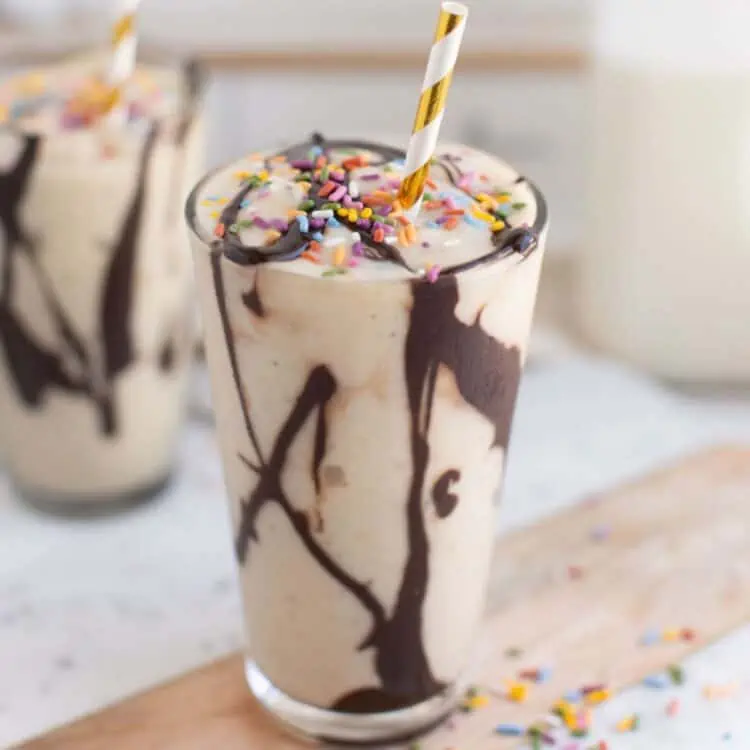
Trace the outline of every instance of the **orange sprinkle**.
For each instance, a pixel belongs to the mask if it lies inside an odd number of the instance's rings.
[[[327,160],[325,156],[324,155],[320,155],[317,159],[315,163],[316,168],[321,169],[327,164]]]
[[[458,225],[458,220],[454,217],[450,217],[443,225],[444,229],[449,230],[454,230]]]
[[[437,185],[432,179],[428,177],[426,180],[426,184],[431,188],[433,189],[437,189]]]
[[[311,241],[308,247],[308,251],[312,253],[319,253],[321,249],[321,246],[319,242],[315,241]]]
[[[320,260],[318,256],[313,253],[309,250],[307,250],[302,253],[301,257],[306,260],[313,263],[320,264]]]
[[[444,212],[448,216],[453,216],[457,217],[466,215],[465,214],[465,210],[463,209],[451,209]]]
[[[402,215],[398,217],[399,222],[404,226],[406,226],[410,224],[411,223],[409,219],[405,216]]]
[[[396,213],[400,212],[403,210],[403,206],[399,200],[394,200],[392,204],[393,212]]]
[[[269,161],[273,163],[282,163],[287,161],[287,160],[286,156],[282,155],[277,155],[275,156],[270,158]]]
[[[436,210],[442,207],[442,201],[426,201],[424,204],[425,209],[430,210]]]
[[[376,242],[381,243],[385,240],[385,231],[381,228],[377,228],[373,233],[373,238]]]
[[[225,235],[226,229],[224,223],[220,223],[215,227],[214,234],[216,237],[223,238]]]
[[[339,266],[343,265],[346,259],[346,250],[343,245],[339,245],[335,250],[333,259],[334,265]]]
[[[409,245],[408,237],[405,228],[401,228],[398,233],[398,240],[399,244],[405,247]]]
[[[362,155],[357,155],[359,156],[349,158],[344,161],[342,165],[345,169],[350,170],[359,167],[366,166],[368,162],[366,158]]]
[[[416,243],[417,236],[417,232],[414,224],[409,223],[405,228],[406,237],[410,244]]]

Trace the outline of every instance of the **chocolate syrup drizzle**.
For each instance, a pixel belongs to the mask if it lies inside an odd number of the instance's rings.
[[[11,383],[20,401],[29,409],[41,409],[47,392],[54,389],[77,395],[90,401],[97,411],[101,434],[112,439],[119,433],[120,423],[115,404],[114,387],[116,379],[136,361],[136,353],[130,329],[134,302],[135,267],[145,208],[148,202],[147,189],[149,172],[159,133],[159,125],[153,124],[145,138],[140,157],[134,194],[112,247],[101,294],[98,340],[89,343],[77,332],[39,258],[39,240],[24,228],[21,221],[21,208],[44,144],[44,137],[12,130],[23,144],[20,156],[9,171],[0,173],[0,221],[5,237],[2,256],[2,282],[0,286],[0,350],[4,355]],[[52,348],[39,341],[29,326],[13,307],[16,293],[15,262],[23,254],[40,291],[57,335],[57,346]],[[175,344],[170,340],[163,345],[158,364],[164,372],[171,370],[175,362]],[[193,121],[195,106],[192,102],[186,109],[185,118],[179,125],[179,133],[184,139]]]
[[[292,222],[287,231],[274,243],[262,246],[245,245],[238,235],[230,232],[214,242],[228,258],[240,265],[256,265],[272,262],[287,261],[299,258],[307,247],[315,230],[302,232],[297,222]],[[443,268],[440,275],[449,275],[473,268],[515,252],[525,256],[533,251],[538,241],[538,232],[547,220],[545,203],[536,187],[529,183],[539,209],[535,229],[508,226],[492,234],[493,251],[464,263]],[[405,157],[405,151],[384,145],[364,141],[342,140],[329,140],[316,133],[309,142],[296,145],[278,153],[290,162],[306,159],[312,147],[322,148],[326,153],[338,149],[367,151],[380,157],[379,161],[371,161],[368,166],[377,167]],[[359,234],[366,249],[364,254],[371,259],[393,262],[416,274],[417,270],[411,267],[394,246],[374,239],[372,230],[364,229],[346,218],[337,217],[340,223]],[[229,228],[237,221],[243,202],[255,189],[249,184],[242,188],[221,214],[220,222]],[[441,168],[450,182],[471,197],[475,196],[459,187],[460,171],[450,157],[437,159],[437,166]],[[307,198],[315,202],[315,210],[320,208],[329,200],[318,195],[322,185],[314,180]],[[349,189],[350,171],[344,170],[346,174],[343,184]],[[269,157],[266,161],[266,168],[271,171],[274,164]],[[517,182],[526,181],[521,177]]]
[[[214,284],[233,380],[253,455],[239,457],[255,477],[253,487],[241,501],[241,513],[234,547],[241,566],[249,564],[252,543],[261,543],[257,526],[260,513],[271,503],[281,509],[311,558],[362,606],[371,619],[370,627],[358,650],[372,650],[377,684],[368,685],[340,697],[330,708],[345,713],[376,713],[411,707],[434,696],[446,686],[433,674],[423,641],[423,611],[429,583],[430,551],[425,505],[427,467],[430,459],[430,431],[437,378],[441,368],[451,372],[461,397],[494,426],[493,447],[507,448],[515,401],[522,368],[521,352],[494,339],[481,327],[481,314],[468,326],[456,316],[460,290],[455,276],[443,275],[433,285],[420,278],[410,282],[412,301],[404,353],[404,376],[407,387],[412,474],[404,504],[408,544],[407,556],[395,604],[390,611],[373,593],[367,581],[357,580],[327,551],[308,512],[294,508],[281,482],[289,456],[308,419],[316,420],[311,471],[314,487],[320,488],[319,472],[327,451],[329,407],[338,390],[334,374],[324,365],[315,365],[266,455],[254,428],[252,412],[240,370],[222,268],[224,256],[241,264],[266,262],[268,249],[245,248],[232,241],[216,243],[209,252]],[[449,470],[433,485],[432,496],[439,519],[448,519],[460,499],[448,489],[461,478],[458,470]],[[242,295],[242,301],[251,314],[267,318],[256,279],[254,287]],[[299,231],[281,239],[271,254],[276,259],[298,252]],[[379,147],[352,141],[324,142],[327,148],[365,148],[376,152]],[[292,158],[309,148],[305,145],[285,152]],[[239,205],[236,199],[225,216],[228,222]],[[394,151],[379,151],[384,159],[392,158]]]

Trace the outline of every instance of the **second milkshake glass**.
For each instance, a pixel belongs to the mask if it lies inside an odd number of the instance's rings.
[[[510,254],[440,278],[330,278],[286,271],[283,262],[251,266],[227,256],[216,239],[224,230],[203,224],[197,215],[217,199],[211,176],[196,189],[188,205],[218,430],[234,525],[250,650],[246,673],[252,692],[275,717],[308,735],[341,741],[382,742],[409,736],[438,722],[454,707],[483,611],[495,529],[495,499],[501,480],[518,385],[524,361],[546,235],[546,207],[535,188],[537,248],[528,255]],[[242,179],[244,164],[227,169]],[[360,145],[341,141],[342,151]]]

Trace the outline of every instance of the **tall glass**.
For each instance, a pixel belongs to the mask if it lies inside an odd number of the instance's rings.
[[[235,237],[225,243],[224,220],[230,221],[239,205],[252,207],[258,190],[247,189],[226,205],[221,195],[231,173],[245,178],[253,170],[241,163],[208,178],[195,189],[188,206],[218,430],[232,514],[249,643],[247,675],[252,692],[270,712],[296,730],[327,740],[380,742],[408,736],[438,722],[452,709],[483,611],[495,526],[495,497],[501,481],[515,400],[526,349],[546,236],[546,209],[541,195],[528,183],[526,193],[534,204],[531,246],[523,242],[524,229],[505,229],[508,246],[437,278],[408,273],[386,259],[348,277],[341,272],[303,269],[292,248],[301,238],[295,222],[270,250],[287,259],[268,264]],[[268,189],[284,197],[283,179],[271,178]],[[363,144],[339,142],[345,154]],[[312,196],[320,208],[325,201],[313,186]],[[225,208],[207,214],[207,207],[216,201]],[[513,245],[514,232],[524,251]]]
[[[171,472],[182,415],[192,347],[192,272],[181,210],[189,180],[196,179],[201,162],[197,72],[154,67],[146,74],[128,121],[106,129],[71,110],[67,88],[89,85],[97,66],[87,58],[27,74],[0,87],[0,105],[7,119],[0,126],[0,436],[4,463],[25,498],[52,510],[93,512],[145,497],[164,484]],[[156,98],[159,115],[143,114],[144,98]],[[175,90],[171,100],[164,91]]]

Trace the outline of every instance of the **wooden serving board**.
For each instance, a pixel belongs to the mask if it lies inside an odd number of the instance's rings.
[[[515,676],[520,668],[550,664],[555,668],[550,682],[534,686],[526,704],[511,704],[496,696],[487,708],[461,717],[453,729],[441,728],[420,743],[423,750],[512,748],[518,741],[503,739],[491,731],[499,721],[526,723],[540,717],[563,692],[586,683],[606,683],[616,691],[704,646],[750,620],[750,450],[726,448],[702,454],[501,540],[498,546],[490,595],[490,616],[481,644],[474,681],[487,688],[501,690],[506,678]],[[253,701],[245,687],[241,658],[236,655],[24,745],[27,750],[295,750],[307,745],[280,732]],[[642,632],[650,627],[692,627],[696,640],[645,647],[638,642]],[[592,538],[592,529],[606,525],[612,532],[605,541]],[[522,649],[523,657],[514,659],[506,653],[511,646]]]

